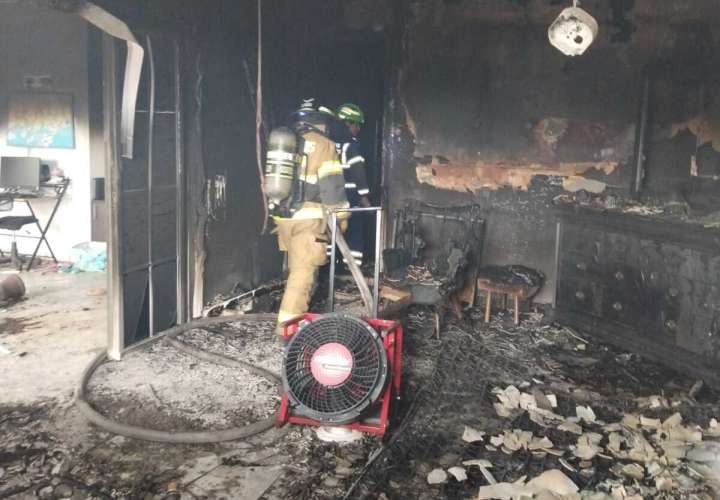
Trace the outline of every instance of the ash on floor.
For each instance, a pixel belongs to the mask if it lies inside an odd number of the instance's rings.
[[[160,341],[147,348],[131,351],[118,363],[106,363],[98,369],[89,386],[92,404],[106,412],[108,416],[118,421],[134,425],[144,425],[151,421],[162,430],[180,429],[189,430],[220,429],[243,426],[272,415],[277,408],[279,397],[276,384],[245,369],[233,369],[198,359]],[[188,331],[179,337],[181,341],[205,351],[247,361],[277,373],[281,364],[282,350],[274,341],[274,322],[252,322],[252,328],[240,322],[228,323],[210,330],[199,328]]]
[[[588,340],[569,329],[545,323],[541,315],[531,315],[518,327],[502,316],[485,325],[480,320],[483,311],[468,311],[464,320],[447,324],[438,342],[428,335],[408,335],[406,354],[409,384],[397,431],[375,461],[366,468],[349,498],[521,498],[609,499],[622,498],[717,498],[718,422],[712,419],[720,414],[716,393],[681,375],[649,361]],[[410,314],[411,330],[428,324],[427,311],[420,309]],[[550,477],[549,483],[568,487],[562,492],[536,489]],[[435,359],[432,370],[413,361],[417,359]]]
[[[433,334],[433,311],[416,307],[406,319],[403,399],[393,407],[392,429],[384,441],[370,437],[347,447],[319,442],[309,427],[286,426],[244,441],[209,445],[168,445],[138,441],[108,434],[87,423],[69,401],[55,400],[40,404],[0,408],[0,498],[174,498],[178,495],[201,498],[329,499],[340,498],[476,498],[490,480],[513,484],[525,476],[527,482],[548,471],[559,470],[580,489],[621,499],[641,495],[671,498],[699,498],[712,493],[712,481],[700,476],[715,459],[713,421],[720,413],[715,393],[676,373],[642,359],[586,339],[563,327],[546,323],[540,315],[527,316],[518,328],[500,314],[491,324],[481,323],[482,311],[468,310],[463,320],[447,322],[438,341]],[[252,376],[201,362],[161,344],[128,355],[124,363],[104,365],[91,387],[92,402],[117,419],[161,429],[196,429],[234,425],[273,413],[278,392]],[[279,371],[281,351],[275,342],[272,323],[249,327],[228,317],[228,323],[208,329],[194,329],[181,337],[182,342]],[[618,458],[610,449],[629,454],[639,433],[663,459],[667,443],[642,426],[662,424],[680,412],[683,429],[672,427],[675,437],[696,439],[694,425],[700,426],[703,441],[691,443],[679,463],[663,465],[646,448],[650,462],[638,462],[638,456]],[[567,428],[601,435],[600,443],[546,423],[542,426],[526,407],[546,405],[546,399],[557,403],[549,412],[561,416]],[[624,421],[631,431],[603,429],[631,414],[639,419]]]

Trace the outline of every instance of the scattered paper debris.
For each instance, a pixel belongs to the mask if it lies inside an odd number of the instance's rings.
[[[462,462],[463,465],[468,466],[475,466],[488,468],[492,468],[492,464],[489,460],[483,459],[472,459],[470,460],[466,460]]]
[[[553,448],[553,442],[549,438],[545,437],[540,438],[534,437],[528,446],[528,450],[539,450]]]
[[[635,463],[631,463],[633,464],[628,464],[621,467],[620,470],[621,474],[623,475],[639,481],[643,479],[645,475],[643,467]]]
[[[633,414],[625,414],[622,419],[621,424],[632,429],[637,429],[640,425],[640,416]]]
[[[643,428],[650,429],[656,429],[660,428],[662,422],[658,419],[650,418],[640,415],[640,424]]]
[[[544,472],[535,478],[526,483],[524,477],[513,483],[499,483],[487,486],[482,486],[479,491],[478,500],[489,500],[493,499],[506,500],[510,500],[518,498],[534,498],[539,499],[555,498],[553,499],[562,498],[576,494],[579,490],[576,484],[558,469],[552,469]]]
[[[480,487],[477,499],[480,500],[511,500],[525,496],[525,491],[524,478],[515,483],[498,483]]]
[[[583,433],[583,429],[579,424],[567,421],[566,421],[558,426],[558,430],[569,432],[579,435]]]
[[[482,441],[486,433],[472,428],[467,426],[465,426],[462,437],[462,440],[469,443],[480,441]]]
[[[636,399],[639,408],[648,408],[652,409],[665,408],[669,408],[670,405],[667,399],[661,396],[657,395],[653,395],[646,397],[641,397]]]
[[[463,467],[455,466],[448,469],[448,473],[450,473],[457,481],[461,482],[467,480],[467,475],[465,470]]]
[[[578,437],[577,444],[573,452],[575,456],[583,460],[590,460],[603,450],[598,445],[602,439],[602,435],[595,433],[585,433]]]
[[[588,406],[576,406],[576,414],[578,418],[588,423],[594,423],[596,420],[596,416],[593,410]]]
[[[578,492],[579,489],[577,485],[561,471],[557,469],[552,469],[542,473],[541,475],[529,481],[527,485],[531,491],[536,493],[541,491],[546,490],[558,495],[567,495]]]
[[[437,468],[429,473],[427,477],[427,481],[429,485],[441,484],[446,482],[448,478],[447,473],[443,469]]]

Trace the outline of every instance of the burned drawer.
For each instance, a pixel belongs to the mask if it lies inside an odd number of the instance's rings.
[[[561,257],[560,264],[560,276],[570,278],[574,278],[582,280],[586,279],[594,281],[598,281],[602,280],[603,272],[603,268],[599,262],[593,256],[585,255],[573,252],[567,252]]]
[[[628,234],[621,234],[610,232],[605,233],[603,259],[607,262],[623,262],[629,266],[638,266],[641,262],[641,243],[634,235]]]
[[[701,259],[701,252],[688,248],[684,248],[675,244],[668,244],[662,243],[661,248],[664,268],[669,272],[677,276],[687,278],[701,283],[713,278],[706,275],[707,271],[703,267]]]
[[[603,252],[604,242],[604,238],[603,233],[595,229],[589,229],[567,224],[563,229],[561,246],[564,252],[570,252],[582,255],[594,257],[598,259]]]
[[[676,344],[678,336],[687,336],[690,331],[687,321],[682,312],[679,308],[671,307],[656,307],[651,313],[647,320],[638,324],[638,328],[642,332],[643,336],[652,337],[654,341],[658,341],[670,345]]]
[[[662,252],[661,243],[654,240],[640,239],[638,252],[638,264],[640,268],[648,270],[656,270],[661,271],[665,269],[665,262]]]
[[[707,358],[714,361],[720,360],[720,311],[715,311],[711,314],[707,314],[697,315],[693,318],[693,322],[691,334],[687,341],[686,349],[702,354]]]
[[[632,295],[637,295],[643,287],[644,278],[641,272],[637,267],[633,267],[621,262],[608,262],[605,267],[605,280],[608,286],[621,290],[625,290],[625,293]]]
[[[588,280],[584,280],[568,277],[563,277],[559,285],[558,290],[557,304],[559,308],[579,313],[588,314],[597,317],[601,317],[604,289],[602,285],[596,282]]]
[[[716,311],[720,311],[720,286],[712,285],[705,283],[696,283],[694,292],[695,296],[695,305],[697,313],[701,315],[712,315],[716,314]]]
[[[710,279],[708,282],[720,285],[720,255],[715,255],[703,254],[701,258],[703,259],[704,268],[705,272]]]
[[[651,314],[646,322],[642,322],[639,326],[648,331],[646,333],[660,341],[678,345],[689,349],[695,313],[693,290],[694,285],[688,279],[682,279],[659,291],[647,309]]]
[[[606,320],[624,324],[628,326],[635,327],[642,324],[646,315],[639,306],[637,296],[628,295],[620,291],[607,288],[603,296],[602,309],[602,317]]]

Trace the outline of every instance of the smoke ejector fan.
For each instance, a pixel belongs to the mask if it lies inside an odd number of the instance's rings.
[[[291,337],[284,354],[282,376],[285,393],[277,419],[280,424],[289,422],[298,424],[344,426],[355,430],[382,435],[386,431],[391,398],[399,397],[402,339],[402,329],[399,322],[359,318],[341,314],[318,315],[306,314],[286,324],[285,335]]]

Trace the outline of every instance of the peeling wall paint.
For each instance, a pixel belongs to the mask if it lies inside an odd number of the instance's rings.
[[[564,190],[575,193],[581,191],[586,191],[590,193],[598,194],[603,192],[607,189],[607,184],[601,181],[586,178],[579,176],[569,176],[571,177],[564,178],[562,186]]]
[[[534,164],[513,165],[507,164],[479,162],[473,165],[453,163],[447,164],[423,165],[416,167],[416,174],[419,182],[441,189],[470,192],[478,192],[483,189],[496,190],[503,187],[509,187],[527,191],[533,178],[540,175],[547,176],[570,177],[578,179],[578,175],[593,169],[608,175],[614,172],[618,166],[618,162],[582,163],[565,163],[556,165]],[[597,189],[598,184],[592,184]]]

